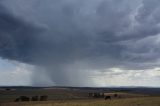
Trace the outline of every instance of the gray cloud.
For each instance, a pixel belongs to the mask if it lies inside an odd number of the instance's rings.
[[[160,4],[159,0],[137,0],[133,1],[123,0],[120,1],[116,0],[44,0],[46,1],[40,0],[2,0],[0,4],[0,56],[4,58],[18,61],[43,67],[45,71],[39,72],[45,74],[49,81],[59,85],[80,85],[88,80],[88,84],[92,82],[89,78],[90,73],[82,70],[94,70],[92,69],[102,70],[107,68],[118,67],[128,69],[142,69],[151,68],[159,65],[159,57],[160,49],[158,45],[160,44],[159,29],[159,8],[157,4]],[[36,70],[33,79],[33,84],[41,84],[44,82],[36,79],[39,79],[38,70]],[[70,77],[77,79],[73,81]]]

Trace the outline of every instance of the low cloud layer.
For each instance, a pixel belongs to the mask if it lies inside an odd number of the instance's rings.
[[[94,71],[92,70],[97,70],[97,72],[103,72],[104,70],[108,73],[111,68],[118,68],[126,71],[133,70],[143,70],[154,69],[155,67],[159,67],[160,63],[160,15],[158,14],[160,11],[160,0],[120,0],[122,1],[116,0],[44,0],[0,0],[0,56],[4,59],[13,60],[24,63],[34,65],[38,68],[32,72],[33,85],[44,85],[44,83],[48,83],[48,85],[72,85],[79,86],[96,85],[90,77]]]
[[[14,61],[6,60],[4,60],[0,58],[0,86],[23,86],[21,85],[26,86],[26,85],[28,86],[32,84],[32,80],[31,82],[32,77],[32,73],[34,69],[34,67],[30,65],[25,64]]]

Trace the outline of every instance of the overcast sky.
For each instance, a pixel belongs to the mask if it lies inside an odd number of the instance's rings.
[[[160,10],[160,0],[0,0],[0,85],[20,85],[43,86],[94,86],[98,87],[103,86],[149,86],[160,87]]]

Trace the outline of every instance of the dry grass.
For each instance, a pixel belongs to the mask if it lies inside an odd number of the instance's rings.
[[[160,97],[142,97],[140,98],[133,98],[123,99],[111,100],[107,100],[107,101],[100,99],[102,100],[91,99],[93,100],[66,100],[47,102],[34,102],[18,103],[11,103],[1,104],[0,106],[160,106]]]

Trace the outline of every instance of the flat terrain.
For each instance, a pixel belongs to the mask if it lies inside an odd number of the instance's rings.
[[[5,103],[0,105],[1,106],[160,106],[160,97],[142,97],[140,98],[132,98],[124,99],[110,100],[106,100],[106,101],[101,99],[85,100],[66,100],[47,102],[32,102],[16,103]]]
[[[8,88],[3,89],[5,88],[0,89],[0,106],[160,106],[160,90],[159,88],[153,89],[140,88],[133,89],[111,88],[56,88],[52,87],[54,88]],[[34,96],[41,96],[43,95],[47,95],[47,101],[32,101],[22,102],[24,101],[14,102],[14,101],[21,96],[25,96],[31,98]],[[97,97],[89,96],[90,93],[103,93],[105,97],[106,96],[110,96],[111,98],[111,100],[104,100],[104,97]],[[113,95],[117,94],[118,96],[116,97]]]
[[[68,99],[66,100],[70,99],[68,100],[75,99],[84,99],[88,98],[88,92],[86,91],[77,90],[63,89],[22,89],[18,90],[13,90],[7,91],[1,90],[0,93],[0,103],[3,102],[12,102],[17,98],[21,96],[26,96],[31,98],[33,96],[47,95],[48,97],[48,99],[49,101],[54,100],[64,100]]]

